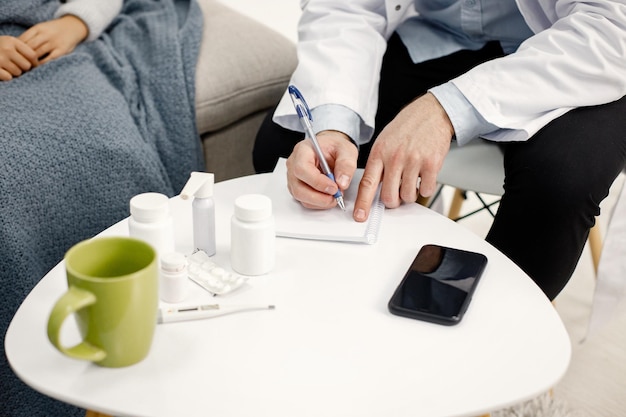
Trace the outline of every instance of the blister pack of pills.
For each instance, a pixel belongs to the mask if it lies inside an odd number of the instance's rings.
[[[230,272],[215,263],[204,251],[198,250],[191,255],[187,256],[188,266],[188,274],[190,279],[214,295],[220,295],[229,293],[237,289],[247,281],[246,277]]]

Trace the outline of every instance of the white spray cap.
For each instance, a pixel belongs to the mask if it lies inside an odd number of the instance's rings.
[[[214,175],[213,173],[197,172],[192,172],[189,179],[183,188],[180,195],[182,199],[186,200],[193,196],[197,198],[208,198],[213,196]]]

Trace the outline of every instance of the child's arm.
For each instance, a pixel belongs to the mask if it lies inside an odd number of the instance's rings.
[[[79,17],[87,26],[89,32],[86,41],[92,41],[99,37],[104,30],[108,27],[117,15],[121,12],[123,5],[123,0],[68,0],[60,6],[54,15],[57,18],[67,15],[71,15]]]
[[[19,39],[11,36],[0,36],[0,81],[7,81],[19,76],[23,73],[38,65],[37,53],[29,46]]]
[[[75,16],[70,15],[66,15],[59,18],[37,24],[33,26],[19,36],[19,40],[24,42],[34,50],[41,63],[44,63],[69,53],[81,42],[88,36],[88,29],[86,25],[82,20]]]

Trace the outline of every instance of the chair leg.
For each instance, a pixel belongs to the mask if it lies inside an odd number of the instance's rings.
[[[465,194],[464,190],[456,188],[454,192],[449,211],[448,213],[448,217],[453,220],[458,218],[461,210],[462,205],[465,199]]]
[[[87,410],[85,416],[86,417],[112,417],[108,415],[101,413],[95,411]]]
[[[595,224],[590,230],[588,240],[592,258],[595,272],[597,273],[599,263],[602,249],[602,238],[600,228],[597,220]]]
[[[431,198],[429,197],[425,197],[421,195],[418,195],[416,202],[417,203],[423,206],[428,207],[428,205],[430,201]]]

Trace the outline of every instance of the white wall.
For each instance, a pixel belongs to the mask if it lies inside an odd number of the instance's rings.
[[[224,4],[244,14],[263,23],[277,31],[295,43],[297,40],[297,24],[300,13],[300,4],[299,0],[219,0]]]

